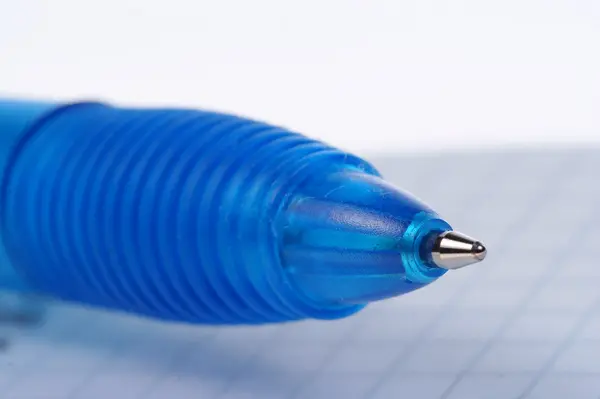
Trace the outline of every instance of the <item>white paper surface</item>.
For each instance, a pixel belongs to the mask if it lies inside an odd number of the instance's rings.
[[[373,160],[387,177],[430,203],[457,229],[484,241],[489,250],[486,262],[451,273],[418,292],[373,305],[354,317],[334,322],[308,321],[289,325],[246,328],[183,327],[66,306],[51,306],[40,327],[17,327],[5,321],[1,328],[5,340],[0,353],[0,390],[2,398],[136,399],[225,398],[291,399],[372,398],[466,399],[557,398],[583,399],[600,397],[600,307],[598,248],[600,240],[599,187],[600,149],[474,154],[465,153]]]

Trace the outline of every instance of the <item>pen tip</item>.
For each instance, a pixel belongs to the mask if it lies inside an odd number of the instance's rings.
[[[487,251],[484,245],[480,242],[475,242],[473,246],[473,251],[472,251],[476,259],[480,261],[485,259],[486,255],[487,255]]]
[[[432,259],[434,264],[438,267],[449,270],[458,269],[468,265],[482,261],[487,256],[487,251],[485,247],[481,242],[461,233],[453,231],[447,231],[439,235],[436,239],[432,249]]]

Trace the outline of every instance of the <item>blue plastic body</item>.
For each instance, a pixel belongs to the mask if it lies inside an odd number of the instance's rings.
[[[313,318],[332,319],[349,316],[370,302],[403,294],[428,284],[443,274],[444,270],[432,267],[420,252],[429,236],[451,227],[420,201],[385,182],[374,168],[364,160],[285,129],[231,115],[193,110],[165,109],[123,109],[95,103],[60,105],[0,101],[0,164],[1,168],[0,237],[3,245],[0,284],[7,289],[32,291],[68,301],[173,321],[220,324],[252,324]]]

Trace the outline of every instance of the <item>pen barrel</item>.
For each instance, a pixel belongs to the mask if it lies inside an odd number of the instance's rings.
[[[347,316],[360,309],[361,305],[332,303],[326,306],[310,298],[289,283],[282,264],[281,247],[282,233],[275,228],[295,189],[313,176],[348,169],[377,174],[365,161],[298,134],[262,123],[219,113],[172,109],[152,110],[122,109],[94,103],[32,108],[3,137],[2,177],[0,199],[0,222],[7,266],[25,284],[13,284],[14,288],[30,290],[68,301],[124,311],[162,319],[197,323],[246,324],[294,320],[308,317],[327,319]],[[8,105],[0,103],[0,116],[18,118]]]
[[[4,176],[4,172],[9,164],[15,147],[26,130],[44,115],[56,107],[54,104],[46,103],[4,99],[0,98],[0,180]],[[17,272],[10,259],[7,253],[0,235],[0,288],[21,291],[25,291],[31,288],[23,279],[21,275]]]

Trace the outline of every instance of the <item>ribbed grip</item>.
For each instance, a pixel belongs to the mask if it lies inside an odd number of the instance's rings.
[[[80,104],[61,108],[31,127],[13,150],[2,181],[1,220],[6,250],[13,264],[35,290],[68,300],[171,320],[207,323],[255,323],[291,320],[307,317],[326,318],[342,317],[356,311],[356,306],[327,307],[312,303],[288,284],[280,257],[279,215],[297,186],[312,175],[348,165],[360,166],[361,161],[303,136],[261,123],[223,114],[183,110],[124,110],[97,104]]]

